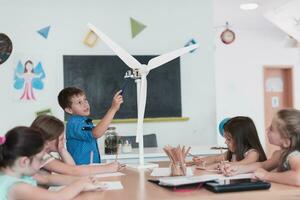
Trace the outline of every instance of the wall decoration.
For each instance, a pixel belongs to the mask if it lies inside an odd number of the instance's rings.
[[[190,45],[197,44],[196,40],[192,39],[188,41],[185,45],[185,47],[186,47]],[[190,53],[193,53],[196,49],[192,50],[191,49]]]
[[[89,47],[92,48],[96,43],[98,39],[98,37],[93,31],[89,31],[85,37],[83,43]]]
[[[46,39],[48,38],[49,31],[51,27],[50,26],[46,26],[48,27],[45,27],[37,31],[40,35]]]
[[[222,32],[220,36],[221,40],[224,44],[231,44],[235,39],[235,33],[227,27],[229,27],[229,25],[227,21],[226,24],[226,29]]]
[[[280,103],[279,97],[278,96],[274,96],[271,98],[271,102],[272,108],[278,108]]]
[[[10,39],[6,34],[2,33],[0,33],[0,64],[2,64],[8,59],[11,54],[13,48],[12,43]]]
[[[130,18],[131,28],[132,38],[136,37],[138,34],[146,28],[146,25],[145,25],[138,21],[132,18]]]
[[[284,85],[283,81],[281,77],[271,77],[267,79],[266,82],[265,87],[266,85],[266,92],[283,92],[283,83]]]
[[[18,90],[19,90],[23,89],[23,93],[20,97],[21,100],[36,100],[36,98],[34,94],[34,89],[42,90],[44,88],[44,84],[42,80],[45,78],[45,73],[42,66],[42,63],[40,62],[34,67],[33,68],[34,64],[31,60],[27,60],[24,65],[23,65],[21,61],[19,61],[14,73],[14,88]]]
[[[40,110],[35,112],[35,113],[37,117],[41,115],[53,115],[51,109],[52,108],[48,108],[46,109]]]

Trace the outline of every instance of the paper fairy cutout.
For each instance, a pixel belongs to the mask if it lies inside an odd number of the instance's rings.
[[[36,98],[34,94],[34,89],[41,90],[44,88],[44,84],[42,80],[45,78],[45,73],[42,66],[41,62],[40,62],[34,67],[33,68],[34,64],[31,60],[27,60],[24,65],[19,61],[14,74],[14,88],[18,90],[19,90],[23,89],[23,93],[21,97],[19,98],[22,100],[36,100]]]

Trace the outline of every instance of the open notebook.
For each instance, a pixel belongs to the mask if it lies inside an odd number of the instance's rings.
[[[221,174],[209,174],[197,176],[189,176],[171,177],[163,177],[158,179],[159,183],[159,185],[166,186],[178,186],[187,185],[191,184],[204,182],[216,180],[221,180],[232,179],[230,180],[237,179],[249,179],[252,177],[252,173],[247,173],[249,174],[241,174],[233,176],[227,177]]]

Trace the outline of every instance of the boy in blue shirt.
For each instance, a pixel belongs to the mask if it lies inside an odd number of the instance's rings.
[[[112,104],[110,108],[100,122],[94,127],[92,120],[87,117],[90,115],[90,107],[87,99],[84,92],[80,89],[75,87],[69,87],[64,89],[59,93],[58,98],[59,105],[61,106],[64,111],[71,115],[68,121],[66,126],[66,130],[67,148],[74,160],[77,165],[86,164],[90,164],[90,157],[92,154],[94,163],[100,163],[101,161],[100,155],[97,143],[97,139],[104,135],[115,114],[119,109],[123,101],[122,95],[120,95],[121,91],[119,91],[113,96]]]

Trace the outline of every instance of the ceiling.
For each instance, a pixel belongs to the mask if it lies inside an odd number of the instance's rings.
[[[265,29],[274,31],[283,32],[278,27],[268,20],[263,16],[266,11],[271,10],[275,7],[279,6],[288,0],[214,0],[214,25],[216,28],[221,27],[225,25],[228,20],[230,27],[236,30],[251,29],[258,29],[260,30]],[[246,2],[256,2],[260,5],[256,10],[252,10],[244,11],[239,8],[240,4]]]

